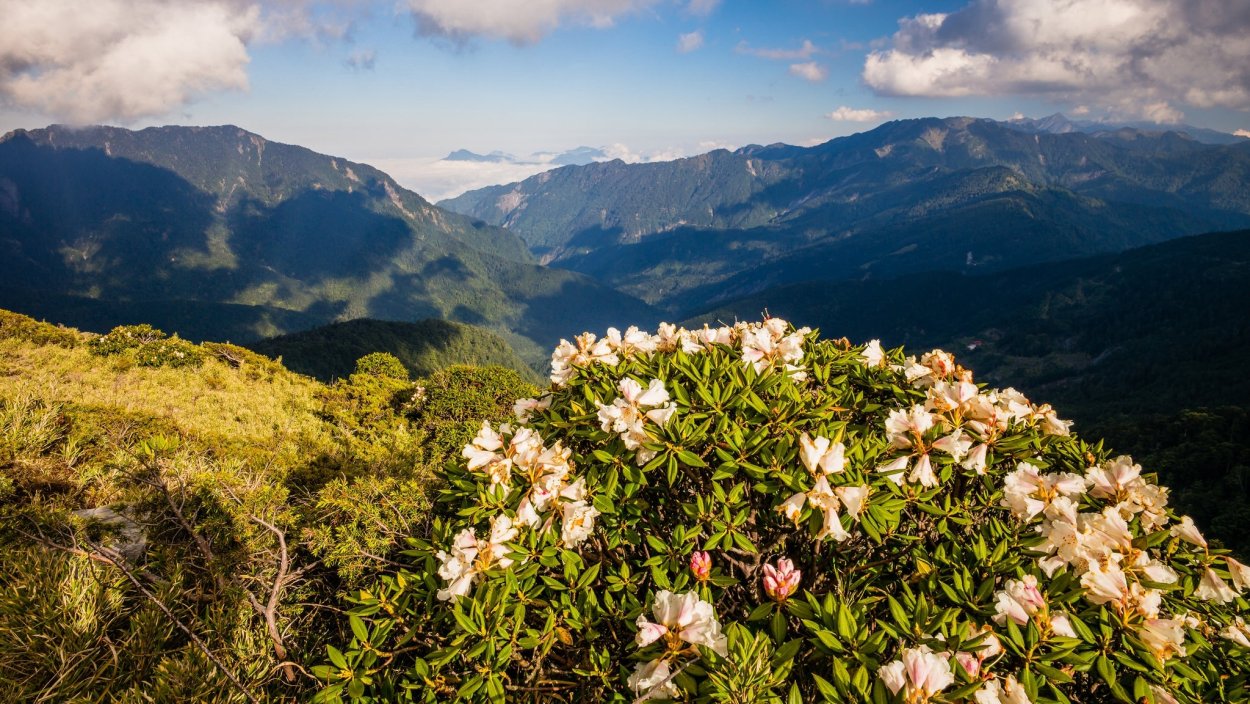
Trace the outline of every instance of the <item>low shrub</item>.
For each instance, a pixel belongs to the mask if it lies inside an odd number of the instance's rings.
[[[27,316],[5,310],[0,310],[0,339],[19,339],[39,345],[53,345],[69,348],[77,347],[83,338],[78,332],[72,329],[35,320]]]
[[[355,374],[360,374],[378,377],[397,379],[405,381],[409,379],[409,371],[395,355],[385,352],[373,352],[358,359],[355,364]]]
[[[628,702],[650,700],[712,702],[1112,702],[1185,703],[1250,700],[1250,627],[1245,624],[1250,568],[1206,542],[1191,520],[1168,509],[1168,491],[1129,459],[1077,438],[1049,406],[1035,406],[1017,391],[980,388],[950,355],[936,350],[915,359],[872,343],[856,348],[774,320],[731,327],[583,335],[555,350],[550,393],[517,404],[515,423],[482,423],[459,462],[446,466],[429,537],[412,539],[409,564],[354,594],[348,623],[353,637],[313,671],[326,682],[319,701]]]
[[[169,338],[155,340],[142,344],[135,352],[136,363],[140,366],[147,367],[167,367],[176,368],[201,366],[205,358],[205,351],[198,346],[174,336]]]
[[[88,346],[92,353],[101,356],[109,356],[119,354],[125,351],[139,348],[149,343],[165,339],[166,333],[147,324],[118,326],[106,334],[89,340]]]

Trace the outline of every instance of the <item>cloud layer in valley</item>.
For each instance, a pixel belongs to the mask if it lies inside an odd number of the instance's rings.
[[[1182,120],[1181,106],[1250,109],[1250,3],[1215,0],[975,0],[951,14],[921,14],[903,19],[888,48],[869,53],[861,74],[865,83],[880,95],[940,97],[1021,95],[1042,96],[1074,104],[1099,104],[1113,115],[1141,117],[1162,123]]]

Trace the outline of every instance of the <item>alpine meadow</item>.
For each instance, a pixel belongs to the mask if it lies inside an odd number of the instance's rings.
[[[0,0],[0,693],[14,704],[553,704],[1250,704],[1250,141],[1250,9],[1237,0],[545,0],[97,0]]]

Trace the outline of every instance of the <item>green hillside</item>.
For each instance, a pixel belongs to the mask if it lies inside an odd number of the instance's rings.
[[[132,131],[114,128],[19,130],[0,140],[0,273],[6,287],[43,294],[85,297],[113,303],[188,301],[290,310],[304,317],[259,321],[246,340],[318,324],[363,317],[409,321],[438,317],[506,331],[528,360],[535,362],[560,338],[584,327],[603,327],[610,320],[649,324],[654,316],[646,305],[575,273],[539,267],[513,233],[434,207],[374,168],[278,143],[230,126],[205,128],[169,127]],[[46,305],[39,313],[57,321],[62,317]],[[204,336],[221,338],[234,327]]]
[[[529,381],[538,381],[539,377],[502,339],[486,330],[469,325],[432,319],[411,323],[359,319],[270,338],[249,344],[250,348],[269,357],[279,358],[288,369],[326,381],[351,375],[357,359],[374,352],[390,353],[400,360],[413,376],[426,376],[442,368],[456,364],[505,367],[513,370]]]
[[[410,381],[358,373],[325,385],[246,349],[218,343],[191,344],[136,326],[100,338],[0,310],[0,652],[0,681],[5,701],[307,702],[320,685],[300,672],[323,659],[326,646],[351,634],[337,614],[342,593],[363,585],[363,576],[397,560],[408,535],[419,534],[428,521],[432,468],[456,456],[486,417],[499,422],[511,416],[513,400],[537,393],[516,371],[500,367],[451,366]]]

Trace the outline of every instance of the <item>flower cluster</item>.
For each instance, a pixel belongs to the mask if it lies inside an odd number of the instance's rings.
[[[608,405],[595,401],[602,430],[618,434],[628,450],[634,451],[637,464],[644,465],[654,457],[655,451],[642,446],[649,438],[646,427],[647,423],[664,426],[671,420],[676,410],[676,405],[671,401],[663,382],[653,378],[645,391],[639,382],[627,377],[620,381],[618,388],[621,395]]]
[[[628,357],[658,352],[696,354],[721,346],[740,349],[742,361],[760,374],[771,368],[781,368],[801,379],[804,373],[801,366],[804,338],[811,332],[810,328],[792,329],[788,322],[779,318],[770,318],[761,323],[738,323],[732,326],[705,327],[697,330],[688,330],[669,323],[661,323],[656,334],[652,335],[632,326],[623,334],[617,328],[609,328],[602,339],[588,332],[575,337],[573,342],[562,340],[552,354],[550,379],[557,388],[566,385],[579,369],[597,365],[615,366]]]
[[[986,473],[991,448],[1017,423],[1040,427],[1046,435],[1068,435],[1070,423],[1058,419],[1048,405],[1035,406],[1021,393],[1013,389],[985,392],[972,382],[970,373],[955,364],[949,354],[936,349],[917,360],[910,357],[904,367],[908,381],[927,392],[925,403],[892,410],[885,422],[885,432],[896,457],[876,468],[899,485],[918,485],[924,489],[936,488],[940,482],[932,454],[936,452],[948,457],[961,468],[980,474]],[[870,346],[863,355],[865,364],[871,367],[884,366],[883,352]]]
[[[675,593],[664,589],[656,595],[652,608],[653,622],[640,614],[636,620],[637,632],[635,642],[640,649],[659,643],[664,651],[653,660],[639,664],[627,684],[639,695],[637,701],[672,697],[678,693],[672,682],[671,662],[684,655],[699,655],[695,646],[703,646],[723,657],[727,654],[726,640],[712,604],[699,598],[695,592]]]
[[[489,488],[511,492],[515,480],[519,479],[524,488],[513,516],[497,513],[492,520],[491,538],[487,541],[477,540],[472,529],[465,529],[457,535],[450,552],[439,551],[436,556],[441,564],[439,573],[450,585],[438,593],[438,599],[450,600],[467,594],[476,576],[493,566],[507,569],[513,562],[504,556],[503,543],[515,539],[519,527],[545,532],[559,524],[561,545],[575,547],[589,538],[599,513],[589,502],[584,478],[572,479],[571,451],[558,441],[547,447],[538,432],[528,427],[514,427],[504,422],[496,429],[484,421],[476,436],[462,451],[469,471],[486,474]]]
[[[446,601],[467,595],[476,579],[491,568],[507,569],[514,562],[507,555],[506,543],[514,539],[518,532],[510,518],[499,514],[492,522],[490,532],[486,538],[478,539],[472,529],[463,529],[455,538],[450,553],[441,550],[435,555],[440,563],[438,574],[449,583],[447,587],[437,592],[437,598]]]
[[[839,509],[845,506],[848,516],[854,521],[858,520],[871,490],[868,485],[831,486],[829,476],[844,473],[846,465],[844,444],[819,436],[812,438],[805,432],[800,438],[800,458],[814,480],[812,488],[806,491],[794,493],[776,508],[798,528],[807,506],[822,512],[822,526],[815,539],[820,540],[831,537],[839,543],[851,537],[842,524]]]
[[[954,674],[949,662],[950,654],[946,652],[936,653],[926,646],[902,650],[899,659],[884,666],[878,671],[878,675],[890,691],[895,694],[902,692],[904,701],[908,704],[928,702],[930,698],[954,684],[955,680]]]

